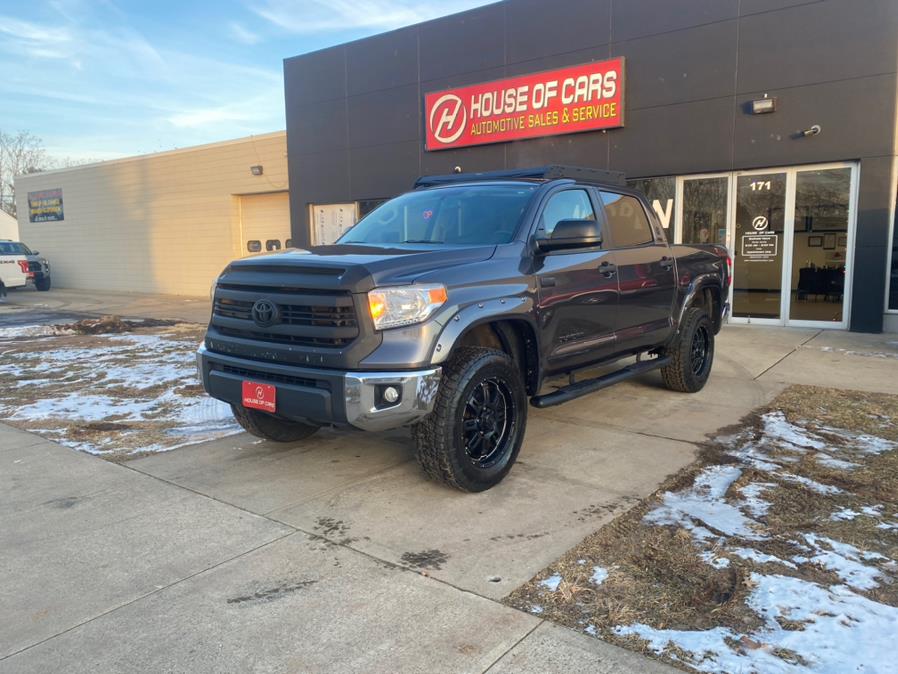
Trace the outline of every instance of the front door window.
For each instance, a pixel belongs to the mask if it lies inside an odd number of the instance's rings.
[[[733,315],[737,317],[771,319],[779,319],[781,315],[787,173],[768,173],[737,176],[736,185],[736,199],[734,241]]]
[[[851,168],[798,171],[796,179],[794,230],[791,266],[791,294],[789,320],[842,322],[849,224]]]

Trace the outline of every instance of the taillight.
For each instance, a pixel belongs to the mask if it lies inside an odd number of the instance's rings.
[[[27,274],[29,271],[29,262],[26,260],[19,260],[17,261],[20,267],[22,272]]]
[[[729,288],[732,285],[733,279],[733,260],[731,256],[727,252],[726,258],[727,262],[728,278],[728,282],[727,284]]]

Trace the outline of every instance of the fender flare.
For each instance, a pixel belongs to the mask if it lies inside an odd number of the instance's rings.
[[[469,304],[456,312],[443,328],[432,351],[431,365],[441,364],[447,360],[456,344],[465,333],[478,325],[501,320],[525,320],[533,330],[534,335],[538,335],[533,315],[533,300],[528,297],[504,297]]]
[[[690,284],[678,311],[676,326],[676,334],[679,334],[683,318],[687,309],[698,294],[708,288],[715,288],[721,291],[721,303],[723,302],[722,287],[718,276],[713,273],[704,273],[693,278]]]

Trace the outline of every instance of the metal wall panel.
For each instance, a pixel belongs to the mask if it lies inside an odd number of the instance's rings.
[[[419,33],[420,65],[421,80],[426,81],[464,73],[472,73],[503,66],[505,62],[505,43],[503,31],[497,31],[497,26],[502,26],[504,19],[504,5],[494,4],[420,25]]]
[[[504,4],[506,12],[506,34],[507,63],[514,63],[571,51],[575,51],[611,42],[610,15],[611,0],[568,0],[548,2],[544,0],[511,0]]]
[[[349,96],[416,83],[418,76],[417,49],[417,27],[410,27],[350,43],[346,47],[347,73],[347,92]]]
[[[638,37],[688,28],[737,17],[738,0],[617,0],[613,5],[612,39],[616,41],[627,40]]]
[[[667,105],[732,95],[737,55],[737,21],[731,20],[706,25],[689,30],[675,31],[614,44],[612,48],[612,56],[626,56],[626,104],[628,111],[651,106]]]

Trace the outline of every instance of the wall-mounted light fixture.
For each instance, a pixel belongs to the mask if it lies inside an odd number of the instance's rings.
[[[773,113],[776,109],[776,97],[770,97],[765,93],[763,98],[751,101],[751,113],[755,115]]]
[[[262,165],[254,165],[250,167],[251,172],[253,176],[259,176],[263,175],[264,170]]]

